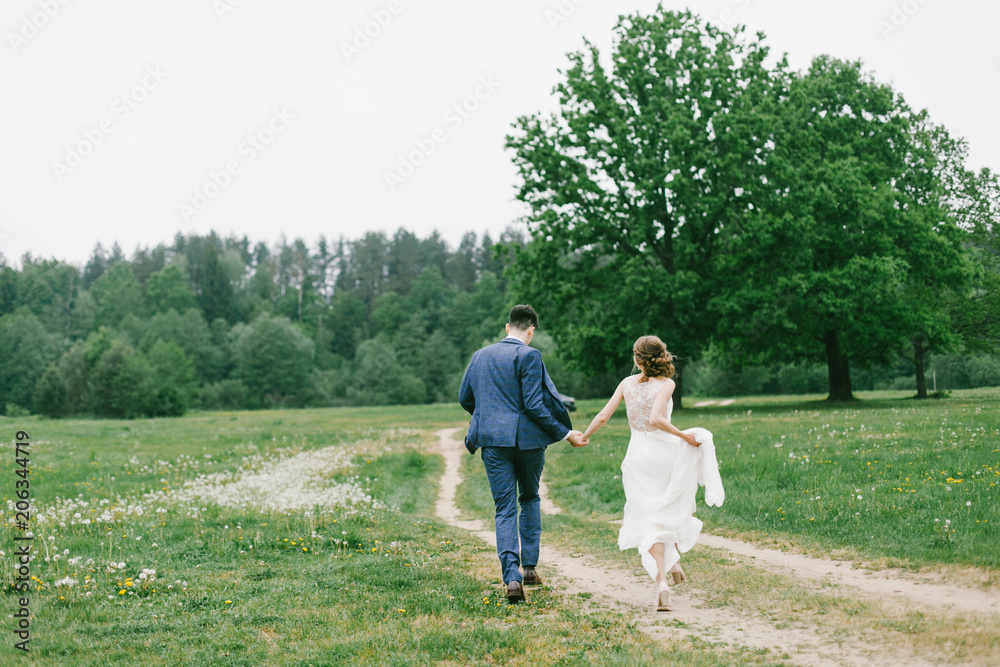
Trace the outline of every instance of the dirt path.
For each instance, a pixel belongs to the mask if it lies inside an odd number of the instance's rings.
[[[851,638],[823,636],[818,628],[806,625],[799,627],[775,627],[756,615],[746,615],[727,608],[711,608],[687,585],[673,591],[673,613],[656,613],[654,606],[654,587],[649,578],[621,570],[611,570],[595,565],[592,560],[570,556],[542,545],[540,562],[544,563],[543,576],[566,595],[589,594],[592,601],[603,608],[620,610],[634,614],[640,629],[661,641],[688,635],[712,642],[724,642],[756,649],[768,649],[780,656],[786,654],[795,664],[811,666],[844,665],[868,665],[878,663],[878,647]],[[455,504],[455,493],[461,481],[460,463],[465,447],[453,437],[457,429],[438,430],[438,451],[445,460],[445,471],[440,481],[440,492],[436,507],[436,515],[449,524],[472,532],[495,547],[495,535],[482,520],[463,521]],[[931,664],[908,658],[907,665]],[[549,501],[542,507],[555,508]]]
[[[793,574],[798,577],[814,580],[821,580],[858,588],[861,596],[869,598],[900,597],[931,607],[952,607],[956,610],[984,614],[1000,614],[1000,593],[919,580],[919,576],[900,570],[889,569],[874,571],[856,569],[853,562],[810,557],[805,555],[758,547],[748,543],[702,533],[697,543],[707,546],[722,549],[754,559],[756,565],[762,564],[770,570]]]

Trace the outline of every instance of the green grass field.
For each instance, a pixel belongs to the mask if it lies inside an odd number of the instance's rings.
[[[828,405],[815,400],[791,400],[787,397],[744,399],[725,407],[704,407],[677,412],[673,421],[681,428],[700,426],[714,432],[721,473],[728,498],[720,509],[703,506],[699,513],[709,531],[780,544],[787,541],[805,548],[906,567],[946,564],[973,566],[993,572],[1000,571],[1000,396],[1000,389],[955,392],[951,399],[917,402],[898,392],[861,393],[864,402],[849,406]],[[605,429],[596,434],[587,449],[551,448],[546,473],[555,501],[578,516],[592,515],[602,520],[619,517],[624,500],[618,468],[627,447],[629,429],[622,406]],[[574,418],[583,427],[604,403],[584,401]]]
[[[0,421],[11,436],[20,428],[31,436],[34,549],[38,558],[32,564],[30,658],[15,650],[12,638],[0,651],[0,664],[116,665],[557,664],[635,664],[672,662],[701,665],[741,664],[731,654],[682,642],[666,653],[617,614],[583,614],[561,604],[556,591],[539,591],[526,606],[508,607],[498,584],[494,551],[483,543],[432,519],[441,459],[426,452],[433,429],[462,424],[462,412],[455,406],[426,407],[199,414],[176,419],[133,421],[50,421],[34,418]],[[321,474],[321,483],[331,488],[359,488],[375,500],[287,510],[227,506],[237,470],[244,477],[267,472],[268,463],[331,447],[351,454]],[[2,539],[5,603],[12,612],[20,595],[13,592],[13,508],[7,507]],[[222,504],[199,498],[176,501],[187,480],[220,480],[199,487]],[[289,477],[289,489],[279,488],[282,477],[275,474],[273,492],[295,491],[301,480]],[[4,502],[12,501],[16,476],[10,472]],[[13,469],[13,446],[6,448]]]
[[[563,664],[670,664],[703,665],[772,664],[776,657],[693,640],[656,645],[618,611],[583,613],[547,587],[534,592],[528,605],[510,607],[503,601],[493,549],[433,519],[433,504],[442,461],[430,452],[434,430],[468,423],[457,405],[193,414],[182,418],[131,421],[0,418],[9,444],[18,429],[30,433],[33,548],[30,657],[15,650],[12,631],[0,651],[0,664],[106,665]],[[710,531],[856,556],[875,563],[923,567],[972,567],[995,586],[1000,565],[996,551],[1000,470],[1000,390],[979,390],[921,403],[883,392],[851,407],[830,406],[800,397],[744,399],[729,407],[689,409],[674,415],[680,427],[703,426],[715,432],[727,498],[725,506],[699,511]],[[637,566],[635,553],[618,553],[613,541],[623,498],[617,474],[628,438],[623,409],[586,449],[550,447],[545,475],[554,499],[567,513],[545,519],[543,540],[611,562]],[[14,568],[14,447],[8,444],[0,563],[8,613],[15,609]],[[460,503],[467,515],[490,518],[492,507],[479,458],[465,457]],[[690,567],[725,570],[717,555],[695,553]],[[590,400],[573,417],[581,429],[601,405]],[[831,603],[801,597],[799,603],[814,609]]]

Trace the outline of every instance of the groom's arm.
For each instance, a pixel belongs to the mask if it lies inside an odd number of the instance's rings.
[[[522,359],[519,371],[524,408],[529,417],[551,437],[556,441],[564,440],[572,431],[557,420],[544,402],[543,387],[545,371],[540,352],[532,348]]]
[[[472,360],[466,370],[461,383],[459,393],[459,401],[461,405],[469,414],[473,414],[475,410],[475,397],[472,389],[470,377],[475,358],[475,354]]]

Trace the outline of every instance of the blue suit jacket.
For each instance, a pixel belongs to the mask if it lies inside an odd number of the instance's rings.
[[[521,449],[539,449],[565,438],[573,426],[554,384],[546,371],[539,351],[517,340],[508,338],[475,352],[462,380],[458,398],[462,406],[472,417],[465,443],[471,454],[479,447],[512,447],[516,445]]]

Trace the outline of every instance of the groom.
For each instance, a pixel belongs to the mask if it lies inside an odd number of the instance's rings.
[[[509,602],[517,602],[525,600],[523,585],[537,585],[542,583],[535,569],[538,561],[541,525],[538,487],[544,464],[545,448],[550,444],[567,438],[574,447],[586,446],[580,432],[573,430],[569,416],[550,377],[546,371],[539,351],[528,346],[539,323],[531,305],[516,305],[511,309],[506,327],[507,337],[474,353],[462,381],[459,393],[460,405],[472,415],[465,443],[471,454],[480,447],[495,506],[497,550]],[[515,496],[521,506],[518,518]],[[524,575],[518,570],[521,563],[524,567]]]

